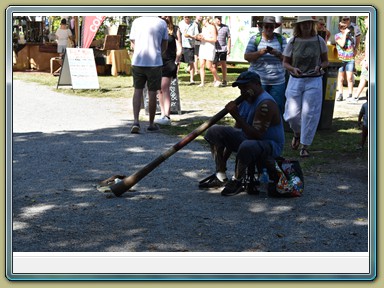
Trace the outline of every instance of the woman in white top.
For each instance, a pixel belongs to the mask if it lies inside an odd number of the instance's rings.
[[[205,79],[205,67],[210,70],[214,78],[214,86],[219,87],[221,83],[216,69],[212,64],[215,57],[216,50],[215,48],[215,44],[217,40],[217,30],[215,25],[214,25],[212,17],[205,17],[203,20],[203,25],[202,32],[197,39],[201,42],[199,50],[200,68],[200,74],[201,84],[197,87],[203,87]]]
[[[71,39],[72,37],[72,33],[70,29],[68,29],[66,19],[62,19],[60,25],[55,34],[57,39],[57,45],[58,43],[57,51],[60,55],[62,57],[67,47],[68,39]]]

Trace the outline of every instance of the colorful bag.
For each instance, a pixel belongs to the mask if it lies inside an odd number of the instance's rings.
[[[304,178],[302,170],[299,161],[295,160],[289,160],[282,158],[276,159],[275,166],[276,170],[279,177],[278,183],[276,185],[276,194],[281,196],[288,197],[300,197],[304,190]]]

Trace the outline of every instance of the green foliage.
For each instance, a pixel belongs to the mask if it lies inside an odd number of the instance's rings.
[[[360,16],[358,17],[357,18],[357,23],[356,23],[359,27],[361,30],[363,38],[365,36],[367,32],[367,28],[364,23],[365,16]]]
[[[60,26],[60,23],[62,18],[59,16],[50,16],[49,19],[50,26],[51,32],[55,32]]]
[[[360,16],[358,17],[357,18],[357,23],[356,23],[359,27],[361,31],[361,40],[360,45],[358,50],[361,52],[365,51],[365,40],[368,28],[367,30],[367,28],[364,23],[365,16]]]

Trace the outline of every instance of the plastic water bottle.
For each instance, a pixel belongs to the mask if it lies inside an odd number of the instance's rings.
[[[266,168],[263,168],[263,171],[260,177],[260,181],[259,192],[260,197],[267,198],[268,196],[269,178],[269,176]]]

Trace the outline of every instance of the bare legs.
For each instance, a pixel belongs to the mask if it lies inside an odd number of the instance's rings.
[[[143,89],[137,89],[135,88],[133,97],[132,101],[133,107],[134,120],[134,124],[139,124],[139,115],[141,107],[141,102],[143,95]],[[156,111],[156,91],[148,91],[149,103],[148,102],[149,118],[149,127],[153,127],[154,125],[154,119]]]
[[[364,78],[360,78],[360,81],[356,92],[355,99],[358,99],[361,93],[365,87],[367,82],[368,81]]]
[[[343,83],[346,76],[348,87],[348,97],[352,97],[353,91],[353,72],[349,71],[345,71],[347,72],[339,72],[338,75],[338,86],[339,96],[336,100],[341,101],[343,98]]]
[[[171,101],[170,92],[171,78],[169,77],[162,77],[161,92],[160,90],[158,95],[159,97],[159,102],[162,116],[168,116],[169,118],[170,112]]]
[[[211,72],[213,76],[215,84],[216,86],[216,83],[220,82],[220,78],[219,77],[216,69],[212,62],[213,61],[211,61],[204,59],[200,59],[200,74],[201,84],[198,86],[204,86],[205,82],[205,68],[208,68]]]
[[[199,59],[198,55],[194,55],[194,71],[195,75],[198,74],[199,68],[198,70]]]
[[[195,70],[194,66],[194,62],[190,63],[189,62],[189,66],[188,69],[189,67],[190,79],[190,83],[194,83],[194,74]]]
[[[216,64],[213,64],[213,65],[215,68],[217,72],[218,67],[221,66],[222,75],[222,79],[223,83],[226,83],[227,81],[227,65],[226,61],[221,61]]]

